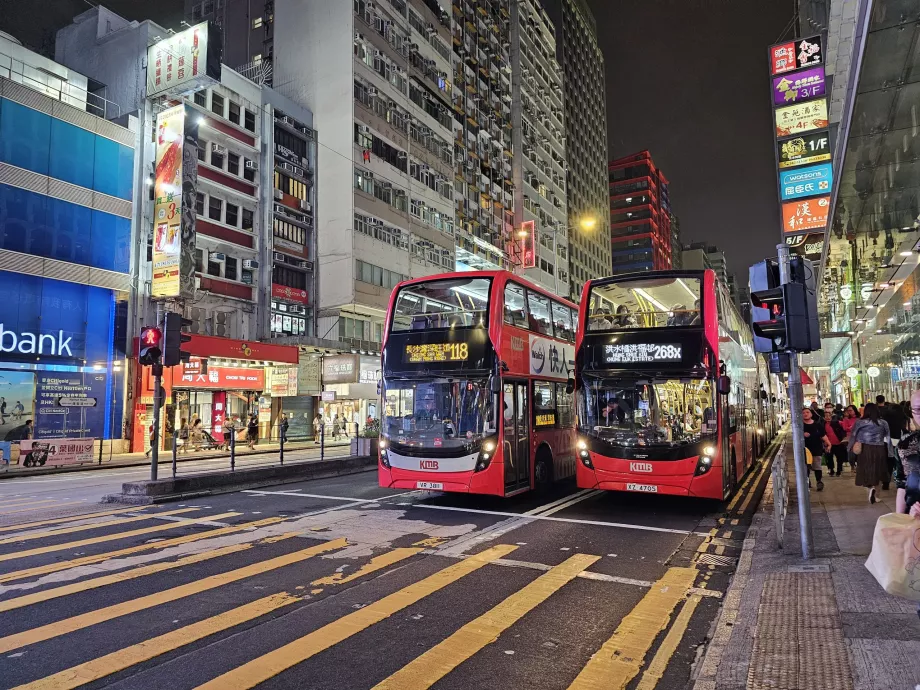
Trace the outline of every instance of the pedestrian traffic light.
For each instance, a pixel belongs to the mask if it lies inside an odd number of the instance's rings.
[[[774,318],[773,312],[763,299],[768,296],[775,300],[778,294],[781,301],[781,292],[778,263],[774,260],[768,259],[750,267],[749,274],[749,285],[751,297],[751,323],[753,332],[754,346],[756,352],[767,353],[779,351],[772,337],[766,334],[762,335],[765,326],[768,331],[777,327],[770,323]]]
[[[806,353],[820,348],[820,340],[813,272],[809,263],[797,256],[790,264],[790,274],[793,281],[780,286],[778,266],[774,260],[767,260],[750,267],[751,315],[755,352],[781,352],[789,350]]]
[[[139,350],[138,361],[140,365],[147,366],[152,366],[159,363],[162,353],[162,334],[159,328],[155,327],[146,326],[142,328],[139,340]]]
[[[191,325],[192,321],[182,317],[180,313],[168,312],[165,316],[164,366],[170,367],[189,361],[190,353],[181,350],[182,343],[191,341],[191,336],[181,331]]]

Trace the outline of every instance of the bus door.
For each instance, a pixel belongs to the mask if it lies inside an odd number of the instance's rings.
[[[505,493],[518,489],[530,487],[530,447],[528,393],[528,385],[526,381],[512,381],[504,380],[503,385],[503,448],[505,483]]]

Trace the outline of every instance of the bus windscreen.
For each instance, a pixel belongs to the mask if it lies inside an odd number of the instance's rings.
[[[464,327],[488,327],[488,303],[491,278],[471,277],[434,280],[403,286],[398,292],[392,314],[391,332],[399,332]],[[459,353],[445,353],[452,359],[459,359]]]
[[[698,326],[702,323],[700,305],[701,282],[699,278],[683,277],[661,277],[650,279],[639,279],[597,284],[592,287],[587,312],[586,326],[588,331],[606,331],[622,329]]]

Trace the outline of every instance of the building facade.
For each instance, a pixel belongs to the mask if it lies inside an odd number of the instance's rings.
[[[25,449],[23,444],[12,449],[8,441],[23,439],[22,426],[32,421],[35,441],[69,439],[75,442],[56,445],[77,450],[82,462],[104,452],[123,450],[128,339],[127,328],[132,269],[138,260],[133,244],[132,219],[140,191],[136,153],[141,143],[139,121],[122,113],[116,105],[91,93],[88,77],[33,52],[4,34],[0,41],[0,123],[0,289],[5,298],[0,306],[0,371],[4,385],[0,397],[0,447],[6,459]]]
[[[667,178],[655,165],[648,150],[613,160],[608,165],[609,177],[610,232],[613,274],[655,270],[664,270],[673,268],[671,213]]]
[[[673,212],[670,214],[671,234],[671,252],[672,268],[677,269],[683,268],[681,234],[680,229],[679,218]]]
[[[538,0],[523,0],[513,5],[511,11],[512,108],[513,138],[514,226],[521,229],[523,275],[559,295],[569,295],[567,212],[564,102],[561,68],[556,58],[555,28]]]
[[[684,269],[709,269],[714,270],[718,278],[727,289],[730,287],[730,278],[724,253],[719,247],[705,243],[698,242],[685,245],[682,251],[682,261]]]
[[[560,10],[561,39],[557,36],[557,54],[563,70],[565,145],[568,167],[566,194],[570,233],[570,295],[578,300],[584,282],[591,278],[607,275],[611,265],[611,250],[610,239],[605,229],[609,227],[609,200],[607,160],[607,120],[604,58],[598,43],[597,25],[586,0],[554,0]],[[593,221],[588,230],[581,229],[584,220]]]

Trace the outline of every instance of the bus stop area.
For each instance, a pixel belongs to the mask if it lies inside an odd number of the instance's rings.
[[[855,486],[853,470],[847,468],[841,476],[828,478],[823,492],[810,492],[815,558],[802,561],[790,435],[775,462],[785,464],[790,495],[785,518],[777,521],[774,509],[782,502],[784,489],[775,471],[746,537],[739,565],[712,633],[706,655],[697,668],[693,690],[733,690],[770,688],[788,690],[913,690],[920,685],[920,623],[916,603],[887,594],[864,565],[872,547],[874,527],[879,516],[895,511],[895,489],[880,492],[879,503],[869,505],[863,488]],[[782,547],[777,540],[777,526],[782,525]]]

